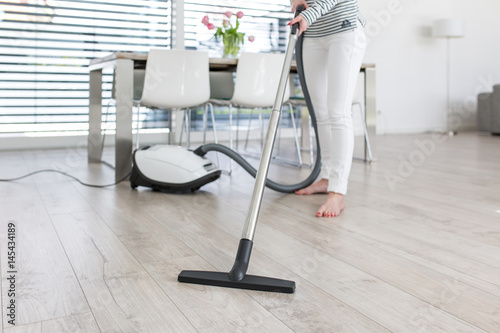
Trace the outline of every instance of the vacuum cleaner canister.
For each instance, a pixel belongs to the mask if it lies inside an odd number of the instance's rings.
[[[179,146],[167,145],[156,145],[142,147],[136,150],[133,155],[133,166],[130,178],[131,186],[134,190],[137,186],[142,186],[149,187],[156,191],[179,192],[196,191],[202,186],[216,180],[220,177],[221,172],[215,164],[206,157],[202,157],[189,150],[187,150]]]

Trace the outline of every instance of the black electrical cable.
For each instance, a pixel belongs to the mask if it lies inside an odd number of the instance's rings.
[[[98,185],[85,183],[80,180],[74,176],[71,175],[62,171],[53,169],[41,169],[43,170],[38,170],[22,176],[14,178],[6,179],[0,179],[0,182],[7,182],[20,180],[36,174],[49,172],[54,173],[58,173],[68,177],[76,181],[82,185],[90,187],[98,188],[102,188],[114,186],[126,180],[130,175],[130,173],[115,183],[102,185]]]

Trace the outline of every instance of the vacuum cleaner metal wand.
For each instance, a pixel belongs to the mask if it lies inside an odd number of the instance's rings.
[[[297,34],[291,34],[287,49],[277,95],[270,118],[264,146],[257,173],[251,202],[245,225],[245,229],[242,236],[243,239],[253,240],[261,204],[270,163],[272,156],[272,150],[274,145],[280,117],[285,90],[287,87],[289,71],[291,64],[293,53],[297,39]]]
[[[256,178],[252,197],[242,237],[240,241],[235,261],[231,270],[229,273],[199,271],[182,271],[178,277],[178,281],[182,282],[217,286],[265,291],[288,293],[293,293],[295,290],[295,282],[291,281],[259,276],[246,275],[249,263],[256,227],[264,192],[268,172],[270,164],[280,116],[293,54],[298,34],[298,27],[296,23],[292,28],[289,41],[286,52],[277,94],[271,115],[265,142]],[[295,14],[296,17],[303,10],[303,6],[299,6]]]

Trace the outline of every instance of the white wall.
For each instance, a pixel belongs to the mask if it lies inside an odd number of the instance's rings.
[[[500,10],[500,1],[496,0],[407,0],[359,0],[361,9],[368,20],[366,31],[369,42],[364,62],[377,64],[377,128],[378,133],[406,133],[446,130],[447,80],[446,63],[447,65],[446,39],[431,38],[431,28],[433,20],[447,18],[464,18],[466,22],[466,34],[464,38],[450,40],[450,99],[453,111],[452,122],[456,129],[471,129],[475,128],[476,99],[477,93],[491,90],[492,83],[500,83],[500,29],[495,26]]]

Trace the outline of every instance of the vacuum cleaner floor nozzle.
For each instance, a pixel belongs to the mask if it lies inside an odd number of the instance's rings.
[[[233,281],[229,279],[229,274],[222,272],[200,271],[183,270],[178,277],[178,281],[188,283],[223,287],[243,289],[272,292],[289,293],[294,293],[295,289],[295,281],[284,280],[266,277],[251,275],[245,275],[243,279],[239,281]]]

